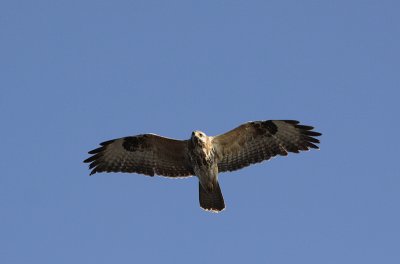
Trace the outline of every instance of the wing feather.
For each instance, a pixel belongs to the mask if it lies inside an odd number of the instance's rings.
[[[312,131],[312,126],[299,125],[299,121],[293,120],[270,120],[266,121],[256,121],[246,123],[226,133],[213,138],[213,143],[219,159],[218,166],[219,172],[232,171],[266,160],[278,155],[286,156],[290,152],[297,153],[308,150],[311,148],[318,149],[317,145],[320,141],[314,137],[322,135],[318,132]]]
[[[170,177],[185,177],[193,175],[193,170],[187,155],[188,152],[187,141],[171,139],[152,134],[145,134],[134,136],[121,138],[107,141],[100,143],[101,147],[95,149],[88,152],[91,156],[83,162],[89,163],[89,168],[92,169],[90,175],[100,172],[126,172],[137,173],[151,176],[158,175]]]

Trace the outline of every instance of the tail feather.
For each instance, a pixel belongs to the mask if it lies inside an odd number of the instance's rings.
[[[218,181],[217,183],[214,187],[213,191],[209,192],[206,191],[199,182],[199,199],[201,208],[205,210],[214,212],[218,212],[222,211],[225,207],[225,205],[222,193]]]

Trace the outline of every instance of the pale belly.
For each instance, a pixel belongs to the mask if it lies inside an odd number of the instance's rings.
[[[189,155],[193,168],[195,174],[198,178],[202,187],[208,191],[212,191],[216,185],[218,180],[218,165],[216,157],[213,150],[210,147],[209,149],[199,146],[195,146],[197,147],[193,148]]]
[[[212,166],[204,166],[200,165],[199,167],[195,166],[194,171],[204,189],[209,190],[207,191],[212,191],[218,180],[218,168],[217,164],[207,164]]]

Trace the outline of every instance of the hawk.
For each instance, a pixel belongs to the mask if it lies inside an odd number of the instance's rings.
[[[292,120],[269,120],[265,121],[254,121],[245,123],[226,133],[216,136],[208,136],[202,131],[193,131],[189,140],[178,140],[164,137],[154,134],[144,134],[114,139],[100,143],[101,147],[88,152],[92,156],[83,161],[90,164],[88,169],[92,169],[90,175],[101,172],[125,172],[142,174],[150,176],[159,175],[174,178],[196,176],[199,180],[199,197],[200,207],[208,211],[217,212],[222,211],[225,207],[224,200],[218,180],[218,173],[237,170],[247,166],[267,160],[278,155],[285,156],[290,152],[297,153],[311,149],[318,149],[319,140],[314,138],[322,134],[314,131],[312,126],[300,125],[298,121]]]

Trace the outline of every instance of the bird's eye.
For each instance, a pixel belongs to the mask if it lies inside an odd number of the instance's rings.
[[[199,135],[201,138],[203,136],[200,132]]]

